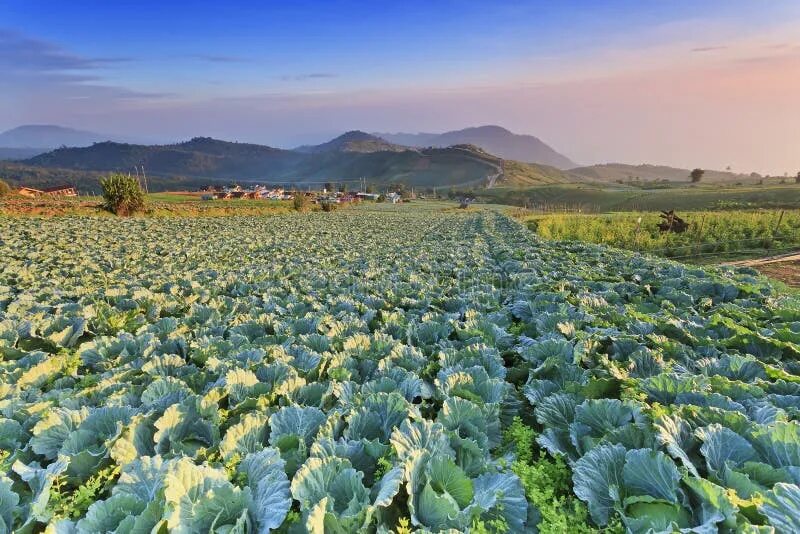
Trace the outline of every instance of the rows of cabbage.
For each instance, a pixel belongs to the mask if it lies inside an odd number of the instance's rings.
[[[714,273],[608,252],[597,247],[538,244],[518,225],[496,214],[422,214],[391,212],[208,220],[103,222],[102,228],[85,219],[2,221],[0,249],[9,260],[0,269],[1,439],[0,530],[35,531],[48,523],[62,532],[147,532],[164,528],[181,532],[307,532],[487,530],[515,532],[547,527],[521,463],[501,436],[521,420],[535,430],[537,447],[571,466],[573,492],[586,503],[593,526],[623,525],[632,532],[740,530],[790,532],[800,529],[800,433],[797,418],[800,402],[800,306],[746,273]]]

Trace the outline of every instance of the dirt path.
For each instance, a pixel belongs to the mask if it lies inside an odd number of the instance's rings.
[[[788,262],[796,262],[800,261],[800,251],[793,251],[793,252],[761,258],[736,261],[723,263],[723,265],[750,267],[756,267],[769,264]]]
[[[800,288],[800,261],[789,261],[787,262],[779,262],[760,265],[755,267],[759,272],[771,278],[779,280],[789,286],[796,288]]]

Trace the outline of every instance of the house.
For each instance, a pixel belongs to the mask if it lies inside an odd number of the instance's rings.
[[[401,200],[401,196],[395,192],[391,192],[386,195],[386,200],[394,204],[399,203]]]
[[[77,190],[73,187],[68,185],[61,185],[43,189],[43,194],[51,196],[65,196],[74,197],[78,196]]]
[[[355,196],[360,199],[367,200],[372,200],[374,201],[378,199],[379,195],[380,194],[359,192]]]
[[[35,197],[43,194],[43,191],[38,189],[26,187],[21,187],[17,192],[21,195],[28,197]]]
[[[77,190],[73,186],[65,185],[56,186],[42,189],[38,189],[27,187],[21,187],[18,191],[19,194],[29,197],[35,197],[44,195],[51,196],[63,196],[74,197],[78,196]]]

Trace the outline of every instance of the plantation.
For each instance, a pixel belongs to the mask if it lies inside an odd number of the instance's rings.
[[[800,526],[800,300],[778,293],[753,271],[711,271],[588,244],[547,242],[499,212],[378,205],[373,208],[258,217],[194,218],[0,218],[0,531],[77,533],[202,532],[504,532],[798,532]]]

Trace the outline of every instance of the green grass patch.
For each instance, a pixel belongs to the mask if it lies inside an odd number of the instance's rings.
[[[683,184],[649,189],[625,186],[595,186],[584,184],[559,184],[547,186],[522,188],[496,188],[479,192],[481,198],[488,201],[517,206],[525,206],[538,211],[551,212],[578,211],[586,213],[597,213],[627,211],[656,211],[674,209],[680,212],[687,211],[753,209],[761,208],[774,209],[800,209],[800,186],[794,184],[754,186],[726,186],[706,184],[691,186]]]

